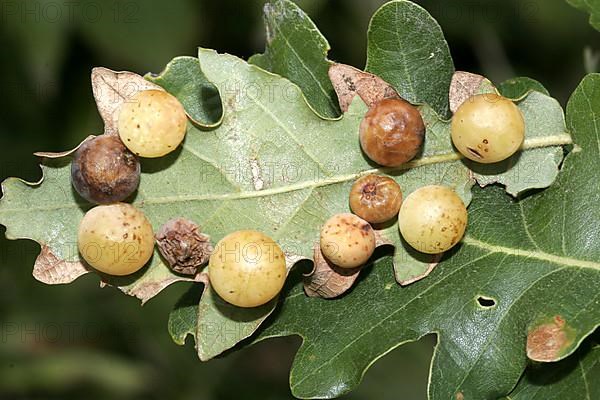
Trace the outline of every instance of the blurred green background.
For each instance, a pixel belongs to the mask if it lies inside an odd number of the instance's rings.
[[[192,346],[178,347],[171,342],[166,329],[168,312],[187,285],[172,286],[144,307],[113,289],[99,289],[96,276],[85,277],[66,287],[47,287],[32,279],[31,270],[39,246],[27,241],[9,242],[0,238],[0,399],[216,399],[289,399],[288,374],[293,355],[300,342],[297,338],[273,340],[205,364],[198,362]],[[39,150],[57,151],[73,147],[88,135],[102,132],[90,89],[89,74],[94,65],[139,72],[159,72],[174,55],[194,55],[197,45],[246,57],[263,50],[264,36],[261,15],[263,0],[171,0],[48,1],[2,0],[0,4],[0,90],[0,177],[17,176],[33,182],[41,177],[33,152]],[[592,54],[600,49],[600,34],[587,25],[587,17],[560,0],[419,0],[439,21],[445,31],[457,68],[480,73],[497,82],[516,76],[526,75],[540,80],[563,105],[583,75],[599,67]],[[429,336],[420,342],[400,347],[380,360],[366,375],[363,385],[346,399],[425,399],[428,371],[435,338]],[[365,64],[366,30],[371,15],[385,0],[299,0],[332,44],[331,59],[361,67]]]

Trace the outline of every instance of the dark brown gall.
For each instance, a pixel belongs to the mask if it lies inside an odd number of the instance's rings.
[[[104,135],[89,140],[82,144],[75,154],[72,163],[71,171],[72,183],[76,191],[85,199],[93,203],[102,204],[109,204],[123,201],[136,191],[139,185],[141,168],[138,160],[122,143],[118,137],[109,135]]]

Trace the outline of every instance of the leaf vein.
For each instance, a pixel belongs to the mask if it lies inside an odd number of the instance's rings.
[[[314,155],[307,151],[305,146],[287,126],[270,110],[248,91],[247,96],[249,98],[267,115],[283,129],[287,134],[299,147],[319,168],[322,172],[328,175],[331,175],[331,173]]]
[[[428,156],[415,160],[398,167],[390,167],[375,168],[352,174],[333,176],[319,181],[315,180],[310,180],[296,184],[257,191],[248,191],[220,194],[173,196],[158,197],[144,200],[144,204],[158,204],[210,200],[224,200],[262,197],[291,192],[313,187],[321,187],[354,180],[363,175],[374,173],[384,173],[388,174],[429,165],[453,162],[463,158],[458,153],[452,152]],[[542,138],[533,138],[524,142],[523,149],[529,149],[564,145],[572,143],[571,137],[566,133]],[[10,213],[38,211],[52,211],[87,206],[87,203],[71,203],[42,207],[35,207],[4,209],[0,207],[0,215]],[[27,183],[27,182],[18,181],[28,186],[38,187],[40,183]],[[13,182],[9,179],[4,184]]]
[[[584,385],[587,400],[591,400],[590,391],[588,382],[585,370],[584,370],[581,359],[579,359],[578,362],[579,367],[581,372],[582,378]]]
[[[232,181],[222,169],[215,161],[208,158],[196,151],[191,148],[191,146],[187,146],[183,145],[184,149],[193,156],[197,158],[201,161],[203,161],[215,168],[227,182],[229,182],[233,188],[240,192],[242,191],[242,189],[237,182]]]
[[[572,267],[593,269],[594,270],[600,270],[600,263],[591,261],[559,256],[541,251],[535,251],[506,247],[483,242],[471,237],[467,236],[463,239],[465,244],[495,253],[505,253],[519,257],[530,258],[536,259],[542,261],[546,261],[554,264]]]
[[[542,251],[542,250],[539,246],[530,232],[526,217],[525,216],[523,208],[523,203],[519,201],[519,209],[522,222],[526,233],[530,241],[534,246],[537,250]]]

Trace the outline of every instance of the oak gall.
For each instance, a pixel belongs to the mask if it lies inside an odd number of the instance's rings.
[[[325,222],[321,230],[320,237],[320,246],[322,253],[330,262],[339,267],[344,268],[355,268],[364,265],[374,252],[376,245],[376,240],[374,232],[370,224],[361,218],[353,214],[345,213],[335,215]]]
[[[124,200],[137,190],[140,180],[140,164],[136,157],[128,150],[116,136],[104,135],[85,141],[75,153],[71,167],[71,179],[74,188],[83,198],[92,203],[105,204],[119,202]]]
[[[365,115],[360,126],[360,143],[363,150],[370,159],[380,165],[388,167],[397,167],[413,159],[420,151],[425,135],[425,125],[418,109],[403,99],[384,99],[373,105]]]
[[[397,182],[391,178],[373,174],[369,174],[358,179],[353,185],[350,192],[349,202],[352,212],[370,223],[377,224],[386,222],[394,218],[398,215],[402,201],[402,194],[401,189]]]
[[[156,235],[156,240],[160,253],[167,262],[170,268],[177,273],[189,275],[195,275],[200,267],[207,263],[213,250],[210,239],[207,235],[201,233],[200,227],[195,223],[189,220],[182,218],[177,218],[169,221],[160,228]]]
[[[287,275],[286,260],[284,253],[277,243],[263,233],[251,230],[243,230],[229,234],[218,242],[213,253],[210,257],[208,270],[211,287],[223,300],[238,307],[249,308],[261,306],[274,299],[282,289]]]

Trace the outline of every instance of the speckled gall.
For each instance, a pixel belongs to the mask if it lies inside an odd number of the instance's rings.
[[[420,188],[409,195],[402,204],[399,215],[399,230],[406,242],[415,249],[423,253],[436,254],[444,252],[455,246],[462,238],[465,232],[468,216],[466,208],[460,197],[449,187],[432,185]]]
[[[355,268],[364,265],[374,252],[376,245],[376,240],[374,232],[370,224],[361,218],[353,214],[343,213],[332,216],[322,227],[320,237],[320,247],[323,254],[330,262],[342,268]]]
[[[118,203],[116,204],[98,206],[87,212],[80,224],[78,235],[78,246],[80,254],[89,265],[101,272],[111,275],[121,276],[131,274],[141,269],[152,257],[154,246],[154,238],[152,226],[144,213],[129,204]]]
[[[218,242],[210,258],[208,270],[211,287],[220,297],[229,303],[239,307],[249,308],[264,305],[276,297],[282,289],[287,275],[285,255],[277,243],[263,233],[251,230],[243,230],[229,234]]]
[[[523,116],[520,110],[511,100],[495,94],[483,94],[471,97],[459,107],[452,119],[451,132],[452,140],[458,151],[468,159],[481,163],[494,163],[502,161],[510,157],[518,151],[524,141],[525,131],[525,124]]]
[[[184,139],[187,127],[187,118],[183,106],[174,96],[164,91],[156,90],[145,90],[137,93],[123,105],[119,113],[118,126],[119,134],[124,144],[135,154],[141,157],[152,158],[161,157],[176,150]]]

